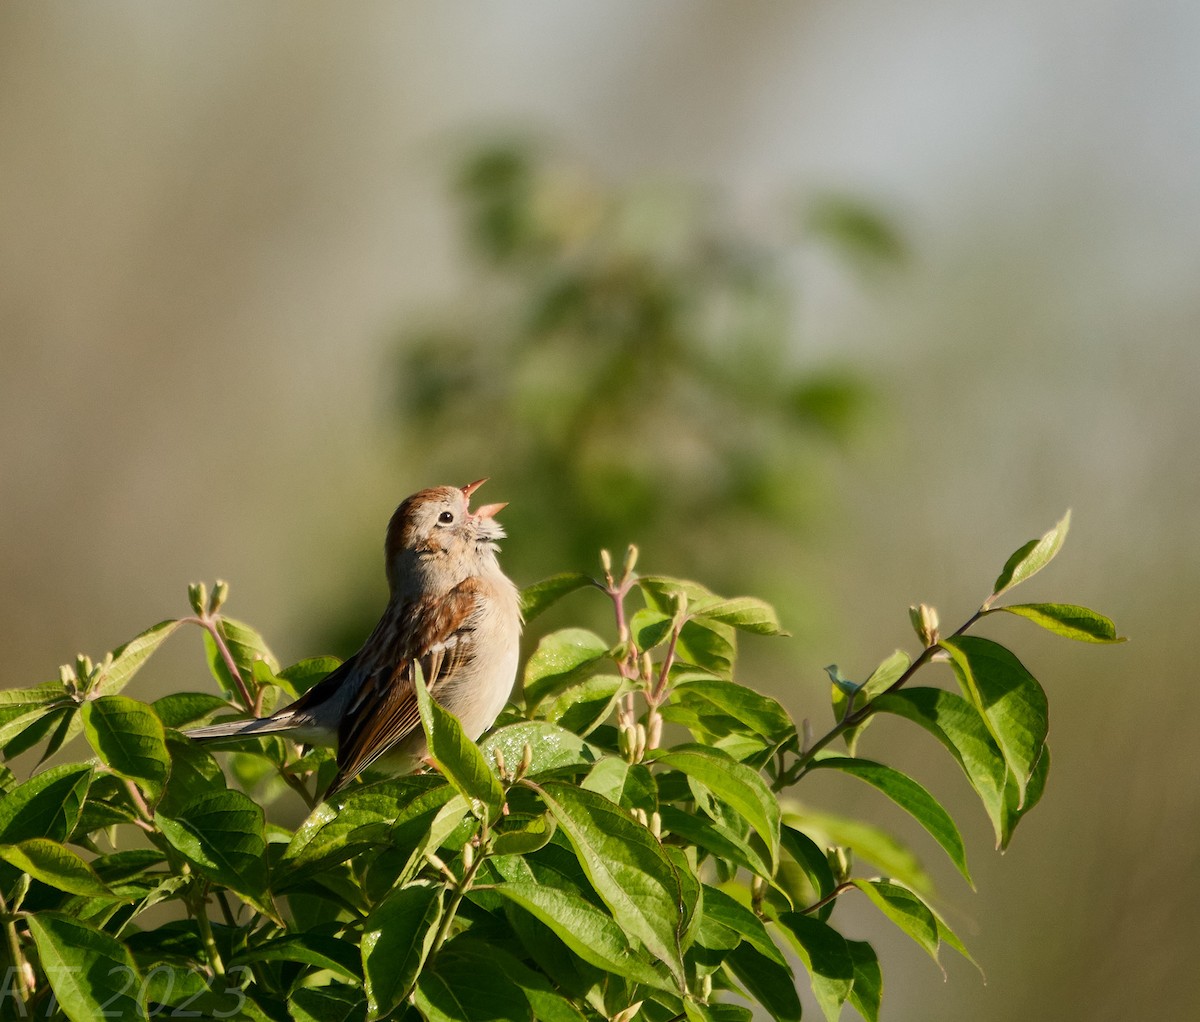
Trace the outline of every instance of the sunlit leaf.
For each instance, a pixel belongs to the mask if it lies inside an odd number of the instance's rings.
[[[676,869],[657,840],[622,808],[595,793],[552,780],[538,791],[574,848],[589,881],[623,927],[666,964],[682,984],[683,974],[681,938],[682,916],[682,891]]]
[[[1085,607],[1075,605],[1047,603],[1008,605],[992,608],[989,613],[1005,612],[1020,616],[1032,621],[1050,632],[1079,641],[1098,643],[1117,643],[1127,641],[1124,637],[1118,635],[1115,624],[1108,618]]]
[[[176,620],[167,620],[153,626],[112,652],[112,661],[100,668],[90,687],[93,694],[115,695],[122,689],[152,654],[183,622]]]
[[[781,744],[796,733],[795,726],[787,712],[778,701],[737,683],[701,676],[685,675],[677,680],[672,691],[672,700],[689,704],[694,700],[703,700],[739,722],[743,730],[748,727],[774,745]]]
[[[85,732],[89,742],[105,764],[116,773],[138,785],[152,804],[158,800],[170,771],[171,761],[166,746],[163,726],[151,708],[140,702],[123,696],[105,695],[85,702],[82,709]]]
[[[739,630],[765,635],[786,635],[781,626],[774,608],[764,601],[750,597],[739,597],[714,603],[706,603],[697,608],[690,608],[696,615],[732,626]]]
[[[1008,559],[994,585],[993,599],[1035,574],[1048,564],[1058,552],[1062,545],[1069,528],[1071,514],[1069,510],[1056,526],[1039,539],[1031,540],[1020,548]]]
[[[879,698],[875,704],[878,711],[896,714],[914,722],[938,739],[956,760],[979,797],[995,830],[998,843],[1002,838],[1001,818],[1007,769],[1003,756],[978,712],[972,704],[955,693],[940,689],[917,687],[902,690]]]
[[[609,646],[597,635],[584,629],[568,628],[544,636],[527,662],[524,673],[523,688],[528,709],[532,710],[546,697],[600,670],[609,663]]]
[[[1042,753],[1030,777],[1025,790],[1024,801],[1020,802],[1020,793],[1010,773],[1004,795],[999,846],[1002,851],[1007,849],[1017,825],[1024,816],[1041,800],[1050,768],[1050,750],[1048,745],[1043,747]]]
[[[69,893],[94,898],[116,898],[114,894],[99,878],[91,866],[72,850],[57,842],[44,838],[32,838],[19,843],[0,846],[0,856],[21,871],[46,884]]]
[[[586,737],[597,725],[607,719],[619,694],[628,688],[629,683],[617,675],[594,675],[557,690],[539,703],[533,715],[540,719],[546,720],[582,737]]]
[[[532,752],[532,764],[527,776],[533,778],[561,771],[569,771],[573,768],[585,768],[599,760],[601,754],[586,741],[573,733],[553,724],[541,720],[511,724],[493,731],[483,739],[481,749],[488,762],[494,762],[495,750],[500,750],[508,768],[513,769],[520,763],[525,745],[529,745]]]
[[[92,768],[81,764],[68,764],[48,769],[10,790],[0,802],[0,842],[11,844],[34,838],[47,838],[54,841],[64,841],[71,834],[78,820],[92,776]]]
[[[679,745],[655,757],[655,762],[680,771],[699,783],[738,812],[763,840],[768,850],[772,867],[778,861],[780,816],[777,799],[757,772],[719,750],[696,745]]]
[[[1042,752],[1048,729],[1046,696],[1041,686],[1010,651],[990,640],[971,635],[944,640],[940,645],[950,653],[952,667],[966,695],[980,712],[1015,778],[1019,795],[1018,806],[1024,803],[1028,780]]]
[[[414,679],[418,705],[428,742],[430,755],[440,771],[465,798],[476,800],[483,808],[488,820],[496,820],[504,803],[504,792],[494,771],[477,744],[466,736],[456,717],[429,696],[420,672],[416,672]]]
[[[934,914],[919,896],[909,889],[887,880],[853,879],[852,883],[861,891],[899,928],[915,941],[934,961],[938,963],[939,930]]]

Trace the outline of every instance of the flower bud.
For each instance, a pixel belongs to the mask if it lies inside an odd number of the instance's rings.
[[[644,724],[639,722],[636,726],[635,730],[634,751],[634,758],[633,762],[637,763],[643,761],[647,746],[647,732]]]
[[[518,778],[524,777],[532,766],[532,747],[530,743],[526,742],[523,747],[522,756],[517,773]]]
[[[463,866],[464,870],[470,870],[474,863],[475,852],[474,847],[471,841],[467,841],[464,845],[461,853]]]
[[[611,581],[612,577],[612,561],[610,553],[607,549],[600,550],[600,557],[602,568],[607,579]]]
[[[497,745],[493,750],[494,760],[498,773],[503,779],[506,775],[505,764],[505,760],[502,749]]]
[[[207,588],[203,582],[189,584],[188,589],[188,594],[190,605],[197,616],[204,616],[207,602]]]
[[[624,567],[624,572],[625,578],[629,578],[632,574],[637,564],[639,553],[638,547],[634,544],[630,544],[627,550]]]
[[[940,639],[939,632],[939,621],[936,609],[923,603],[909,608],[910,620],[918,637],[926,647],[936,645]]]
[[[649,830],[656,839],[661,841],[661,814],[657,811],[650,813],[649,824]]]
[[[629,1006],[616,1014],[612,1016],[611,1022],[632,1022],[639,1012],[643,1002],[639,1001]]]
[[[843,883],[849,878],[852,866],[852,862],[850,850],[841,846],[835,846],[827,849],[827,858],[836,883]]]
[[[208,605],[209,614],[217,614],[228,597],[229,589],[229,585],[225,580],[218,579],[215,583],[212,595]]]

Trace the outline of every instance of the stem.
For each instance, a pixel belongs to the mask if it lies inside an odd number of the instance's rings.
[[[852,881],[846,881],[836,886],[834,890],[811,905],[799,910],[799,914],[808,914],[819,910],[836,899],[843,893],[857,887]]]
[[[217,948],[206,909],[207,894],[203,891],[193,902],[193,912],[196,918],[202,942],[204,946],[209,963],[215,975],[224,977],[226,973],[223,961]]]
[[[776,792],[797,782],[806,772],[815,756],[849,728],[859,725],[875,712],[875,704],[880,696],[891,694],[905,685],[940,649],[940,641],[926,647],[895,682],[853,713],[848,713],[832,728],[805,748],[787,770],[780,774],[772,786]],[[948,637],[955,638],[967,631],[986,611],[986,605],[973,614]]]
[[[247,711],[254,714],[256,704],[244,680],[219,627],[219,617],[205,614],[186,618],[182,621],[196,624],[206,629],[212,637],[225,664],[238,690]]]
[[[28,971],[29,967],[22,950],[17,930],[15,917],[9,915],[9,908],[1,892],[0,895],[0,911],[5,917],[4,926],[9,955],[12,966],[16,970],[19,998],[19,1015],[25,1017],[25,1008],[32,994],[28,981]]]

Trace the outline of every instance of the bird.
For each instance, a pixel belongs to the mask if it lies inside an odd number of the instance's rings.
[[[414,671],[418,666],[431,697],[456,716],[472,742],[490,728],[508,700],[515,680],[522,623],[518,588],[504,574],[497,559],[498,543],[506,534],[494,516],[508,504],[495,502],[470,511],[470,498],[487,478],[462,486],[440,486],[422,490],[404,499],[391,517],[386,534],[385,563],[390,596],[382,616],[360,649],[296,701],[264,718],[219,723],[186,731],[186,736],[200,742],[277,734],[307,745],[336,745],[337,772],[321,799],[330,800],[374,763],[398,773],[412,770],[429,755],[416,698]]]

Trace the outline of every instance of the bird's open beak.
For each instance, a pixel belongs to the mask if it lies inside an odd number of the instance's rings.
[[[469,499],[474,492],[478,488],[488,481],[488,477],[484,477],[462,487],[462,491],[465,497]]]
[[[507,506],[507,502],[486,505],[478,509],[472,516],[476,518],[491,518],[505,507]],[[469,500],[474,491],[488,481],[488,477],[484,477],[461,488],[465,497]]]

